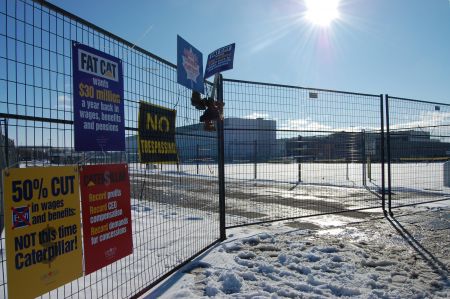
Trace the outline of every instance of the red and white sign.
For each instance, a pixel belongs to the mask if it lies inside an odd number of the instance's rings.
[[[80,184],[82,203],[83,237],[84,245],[85,273],[89,274],[98,270],[132,253],[133,246],[132,241],[131,211],[130,202],[130,186],[128,168],[126,164],[110,164],[106,165],[92,165],[80,167]]]

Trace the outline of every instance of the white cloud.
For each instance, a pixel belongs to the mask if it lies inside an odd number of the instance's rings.
[[[427,111],[418,116],[417,120],[413,120],[405,122],[401,122],[396,124],[390,125],[390,130],[396,130],[419,129],[424,129],[431,130],[436,127],[450,124],[450,112],[431,111]]]
[[[311,131],[331,131],[336,130],[331,127],[315,121],[313,121],[309,119],[297,119],[293,120],[287,120],[285,124],[281,124],[280,129],[285,130],[295,130],[304,131],[302,130]]]
[[[334,132],[362,132],[363,130],[368,131],[377,131],[381,129],[378,127],[358,126],[354,125],[345,127],[335,127],[319,122],[307,118],[305,119],[294,119],[288,120],[284,123],[279,126],[279,130],[287,130],[304,131],[306,135],[314,135],[319,134],[317,135],[328,134]]]
[[[265,119],[269,118],[269,114],[263,113],[258,113],[257,112],[244,116],[243,117],[243,118],[248,119],[267,118]]]
[[[58,98],[57,108],[61,110],[72,111],[72,101],[70,96],[66,95],[59,95]]]

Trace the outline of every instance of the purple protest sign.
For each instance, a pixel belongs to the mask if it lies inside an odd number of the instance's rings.
[[[124,151],[125,147],[123,74],[121,60],[108,54],[73,41],[72,49],[73,75],[74,138],[76,151]]]

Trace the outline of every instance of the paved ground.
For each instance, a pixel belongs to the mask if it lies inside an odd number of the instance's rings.
[[[366,284],[367,276],[380,278],[381,284],[365,285],[370,290],[380,287],[381,292],[375,292],[379,298],[401,298],[408,294],[408,288],[421,294],[418,298],[438,297],[443,298],[450,297],[449,271],[450,267],[450,201],[445,201],[424,206],[396,208],[393,216],[385,217],[380,209],[381,201],[376,191],[368,189],[300,184],[296,185],[261,181],[246,180],[230,182],[226,185],[227,203],[227,225],[232,225],[299,216],[306,217],[282,223],[284,229],[301,231],[302,241],[306,241],[305,246],[313,250],[319,246],[335,246],[344,255],[348,254],[349,261],[360,260],[355,267],[356,273],[362,277],[360,282]],[[218,213],[218,181],[206,177],[153,174],[151,175],[134,175],[132,179],[132,197],[137,198],[145,198],[150,195],[149,200],[172,205]],[[274,237],[281,243],[290,243],[292,238],[298,239],[298,235],[292,234],[283,235],[273,232],[279,223],[258,226],[260,231],[270,227]],[[244,249],[259,255],[258,248],[243,242]],[[204,294],[203,285],[197,285],[194,294]],[[202,277],[204,270],[194,271],[194,275]],[[361,256],[351,256],[353,251],[359,252]],[[332,213],[340,213],[312,217],[308,216]],[[341,248],[342,244],[349,244],[349,247]],[[420,200],[416,192],[414,200]],[[421,194],[433,198],[433,194]],[[272,255],[268,253],[267,260],[271,259]],[[377,208],[363,211],[358,209]],[[257,279],[254,288],[258,289]],[[252,225],[249,230],[256,229]],[[211,284],[217,283],[212,279]]]

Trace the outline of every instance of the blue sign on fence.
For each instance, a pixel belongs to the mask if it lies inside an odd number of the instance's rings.
[[[199,92],[204,93],[203,65],[202,53],[178,35],[177,38],[177,82],[182,85],[188,88]]]
[[[220,48],[209,54],[205,70],[205,74],[204,77],[205,79],[217,73],[224,71],[229,70],[233,68],[234,57],[235,47],[235,43]]]
[[[73,77],[74,137],[76,151],[125,151],[124,113],[124,94],[122,64],[120,59],[87,46],[73,41],[72,49]]]

